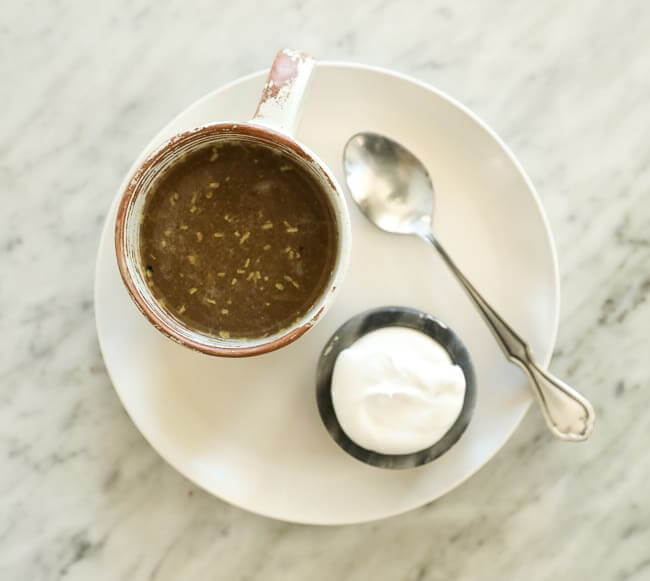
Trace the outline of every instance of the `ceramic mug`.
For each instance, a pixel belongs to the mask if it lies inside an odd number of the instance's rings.
[[[129,293],[138,308],[157,329],[176,342],[206,354],[233,357],[257,355],[275,350],[296,340],[317,323],[331,305],[340,286],[349,261],[350,243],[350,222],[344,195],[333,174],[317,155],[293,137],[301,104],[314,64],[313,59],[304,53],[286,49],[278,53],[273,63],[254,117],[250,121],[212,123],[176,135],[166,141],[135,169],[125,188],[118,208],[115,231],[115,247],[119,271]],[[155,298],[147,284],[139,249],[140,223],[147,195],[157,177],[185,154],[213,143],[223,143],[230,140],[245,141],[261,144],[284,152],[303,166],[320,185],[332,208],[337,230],[337,246],[336,260],[327,285],[320,297],[306,314],[289,327],[270,336],[251,339],[225,339],[197,331],[187,326],[170,312]]]

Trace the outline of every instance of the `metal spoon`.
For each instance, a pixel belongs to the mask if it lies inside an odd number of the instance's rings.
[[[353,198],[369,220],[381,229],[391,233],[416,235],[432,245],[438,252],[474,303],[508,359],[522,368],[529,376],[548,427],[557,438],[568,441],[580,441],[588,439],[592,431],[595,415],[592,405],[579,393],[543,369],[535,360],[527,343],[495,311],[459,269],[434,235],[432,227],[434,188],[426,168],[413,154],[398,143],[386,137],[371,133],[359,133],[349,140],[344,149],[344,168],[347,184]]]

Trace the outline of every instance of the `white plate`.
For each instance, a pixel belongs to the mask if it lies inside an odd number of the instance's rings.
[[[105,362],[119,397],[139,430],[164,459],[193,482],[224,500],[254,512],[287,521],[318,524],[355,523],[395,515],[439,498],[478,470],[504,444],[527,410],[531,397],[523,374],[506,361],[460,288],[431,249],[419,240],[385,234],[370,226],[349,199],[353,230],[351,266],[337,302],[321,323],[294,344],[271,354],[243,360],[211,358],[174,344],[152,328],[132,304],[118,274],[113,247],[115,203],[105,223],[98,254],[95,294],[97,329]],[[431,87],[392,72],[358,65],[320,62],[315,70],[297,137],[323,157],[342,183],[341,154],[345,141],[357,131],[370,130],[392,136],[417,154],[429,168],[437,190],[435,228],[450,252],[494,306],[528,339],[540,360],[548,363],[555,339],[559,301],[557,264],[550,231],[534,189],[516,160],[499,138],[463,106]],[[473,358],[478,377],[478,399],[474,418],[464,436],[451,451],[426,467],[394,472],[367,466],[348,456],[330,439],[319,418],[315,401],[314,375],[318,354],[329,335],[351,315],[368,308],[387,304],[412,306],[432,313],[449,324],[465,342]],[[259,72],[227,85],[196,102],[165,127],[142,155],[168,135],[216,120],[244,120],[252,116],[267,73]]]

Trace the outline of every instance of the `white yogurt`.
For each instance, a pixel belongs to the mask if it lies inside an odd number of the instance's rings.
[[[453,364],[446,350],[437,342],[421,332],[403,327],[386,327],[367,334],[340,353],[335,363],[332,380],[332,396],[335,413],[342,428],[349,438],[365,449],[386,454],[406,454],[426,449],[442,438],[459,416],[463,404],[466,387],[465,377],[460,367]]]

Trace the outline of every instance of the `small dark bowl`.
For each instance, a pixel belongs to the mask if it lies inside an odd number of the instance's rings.
[[[381,307],[358,314],[347,321],[332,336],[321,353],[318,364],[316,388],[317,404],[322,421],[332,437],[340,447],[358,460],[377,467],[395,469],[411,468],[426,464],[441,456],[457,442],[469,424],[475,407],[476,393],[475,374],[468,351],[455,333],[443,323],[427,313],[404,307]],[[443,437],[430,447],[417,452],[402,455],[384,454],[371,451],[357,445],[345,434],[336,417],[331,394],[331,383],[334,366],[339,354],[362,336],[378,329],[391,326],[406,327],[422,332],[433,339],[446,349],[452,361],[461,368],[465,376],[466,388],[464,400],[459,417]]]

